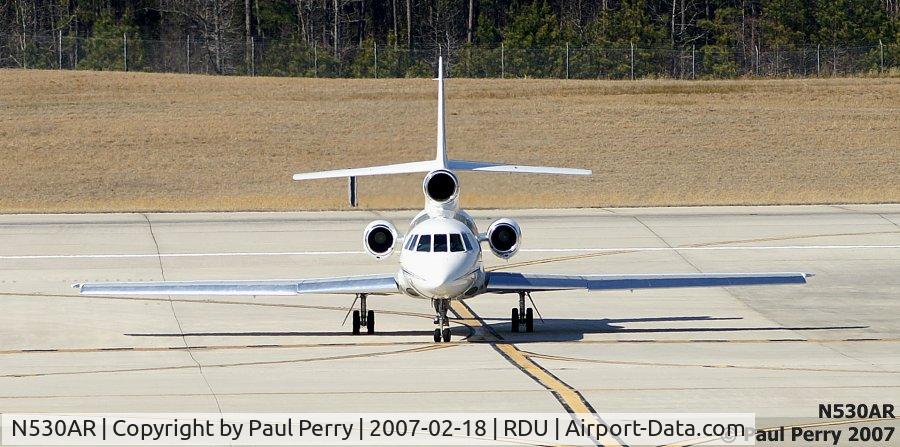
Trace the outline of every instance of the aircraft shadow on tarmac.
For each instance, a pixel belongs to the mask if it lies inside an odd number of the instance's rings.
[[[677,326],[665,325],[646,327],[628,327],[628,323],[667,323],[690,322],[712,322],[742,320],[741,317],[681,316],[611,319],[535,319],[535,331],[531,333],[511,333],[509,319],[499,318],[482,318],[488,328],[505,339],[518,340],[531,343],[538,342],[553,342],[582,340],[586,334],[691,334],[765,332],[792,331],[811,331],[865,329],[869,326],[744,326],[722,325],[698,326]],[[141,337],[280,337],[326,336],[331,337],[365,337],[366,335],[355,336],[345,329],[336,331],[270,331],[216,332],[154,333],[129,333],[123,335]],[[433,334],[433,330],[401,330],[397,331],[378,331],[373,335],[382,336],[420,336],[427,337]],[[473,330],[466,326],[457,326],[452,329],[454,336],[468,337],[473,334]]]
[[[534,333],[512,333],[508,319],[485,319],[485,322],[494,321],[487,325],[504,337],[516,341],[531,342],[552,342],[581,340],[588,334],[632,334],[636,335],[649,334],[683,334],[688,335],[718,333],[726,334],[759,332],[766,333],[785,331],[814,331],[864,329],[869,326],[737,326],[725,324],[708,325],[674,326],[665,324],[635,327],[629,327],[628,323],[667,323],[690,322],[710,322],[744,320],[740,317],[680,316],[664,317],[631,318],[617,319],[542,319],[535,318]],[[797,338],[796,336],[780,337],[773,338]],[[640,337],[633,339],[640,342]]]

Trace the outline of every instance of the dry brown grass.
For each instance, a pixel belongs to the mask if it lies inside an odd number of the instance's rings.
[[[533,207],[884,202],[900,202],[900,79],[855,79],[740,81],[594,81],[449,79],[448,84],[448,138],[452,157],[590,168],[596,173],[590,179],[499,174],[461,175],[464,207]],[[411,161],[433,156],[435,87],[431,80],[344,80],[220,77],[157,74],[0,70],[0,137],[2,192],[0,211],[251,210],[345,208],[345,180],[291,182],[293,172]],[[420,174],[389,178],[361,178],[361,206],[371,208],[409,208],[421,206]]]

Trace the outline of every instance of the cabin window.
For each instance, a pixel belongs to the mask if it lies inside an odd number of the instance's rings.
[[[414,247],[416,239],[417,239],[418,235],[410,235],[405,247],[406,250],[410,250]]]
[[[447,234],[434,234],[434,252],[444,252],[448,251],[448,241]]]
[[[431,249],[431,235],[421,235],[418,239],[416,251],[421,252],[429,252]]]
[[[460,234],[449,234],[450,248],[450,252],[461,252],[466,250],[463,244],[462,238]]]

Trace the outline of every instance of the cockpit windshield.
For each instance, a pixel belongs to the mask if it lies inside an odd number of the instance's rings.
[[[460,234],[449,234],[450,248],[450,252],[461,252],[466,250],[463,245],[462,238]]]
[[[421,235],[418,240],[416,251],[421,252],[429,252],[431,249],[431,235]]]
[[[434,234],[410,235],[404,248],[407,250],[421,252],[466,252],[474,250],[475,245],[467,234],[452,233],[448,234]]]
[[[408,240],[404,248],[407,250],[411,250],[415,245],[418,235],[411,235]]]
[[[446,234],[434,234],[434,252],[446,252],[448,247],[447,236]]]

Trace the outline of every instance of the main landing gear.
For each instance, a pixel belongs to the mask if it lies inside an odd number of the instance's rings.
[[[533,332],[534,328],[533,323],[533,312],[532,308],[525,308],[525,302],[526,292],[519,292],[519,303],[518,308],[513,308],[511,312],[511,332],[520,332],[521,327],[524,326],[525,332]]]
[[[352,333],[355,335],[359,335],[361,331],[361,327],[365,326],[367,334],[374,334],[375,323],[374,310],[367,310],[366,302],[367,294],[358,294],[357,299],[360,304],[360,310],[353,310],[352,319]]]
[[[449,307],[450,301],[446,299],[433,299],[432,303],[437,315],[434,322],[440,326],[434,330],[434,342],[449,342],[451,339],[451,334],[449,326],[449,321],[447,317],[447,312]]]

